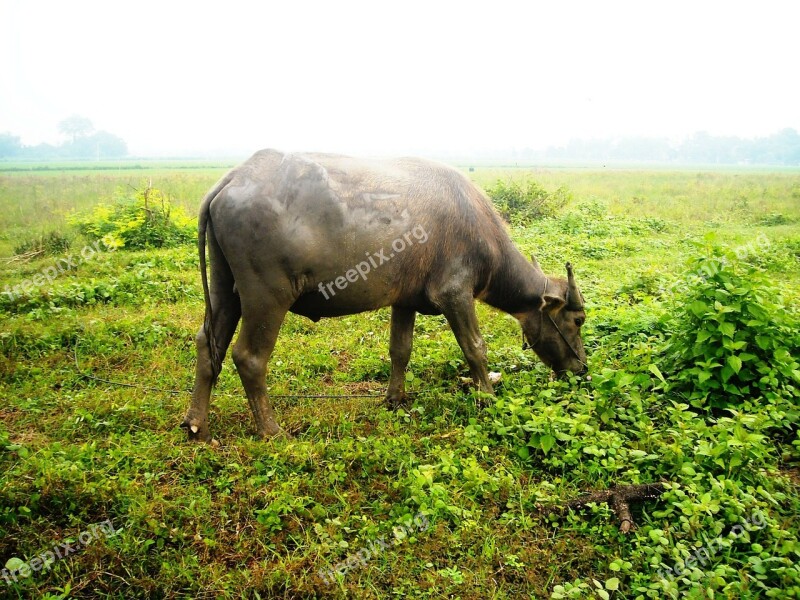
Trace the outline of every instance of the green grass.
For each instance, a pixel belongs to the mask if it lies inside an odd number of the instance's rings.
[[[108,519],[117,531],[9,586],[0,577],[0,596],[48,598],[451,597],[467,598],[652,597],[778,598],[800,596],[800,539],[797,429],[780,429],[770,404],[724,413],[693,412],[668,385],[678,377],[664,368],[662,383],[650,366],[665,367],[661,352],[677,297],[667,291],[706,244],[742,248],[742,262],[756,266],[783,292],[782,302],[792,310],[800,298],[800,176],[791,173],[480,169],[470,174],[484,186],[506,177],[532,177],[548,189],[566,185],[573,198],[559,216],[511,231],[521,250],[535,253],[547,273],[563,275],[563,263],[571,259],[587,302],[586,342],[593,382],[555,382],[534,356],[521,350],[519,327],[511,318],[480,305],[479,315],[492,369],[504,373],[495,401],[482,411],[462,379],[469,371],[443,317],[419,317],[407,385],[416,395],[411,407],[392,413],[367,394],[383,394],[388,377],[388,311],[314,322],[289,315],[271,362],[268,383],[280,422],[293,437],[264,442],[254,439],[251,416],[233,365],[227,358],[212,404],[211,427],[220,447],[189,444],[180,429],[193,376],[195,336],[203,311],[195,251],[191,246],[143,252],[103,252],[12,301],[0,292],[0,569],[10,558],[28,560]],[[8,256],[21,239],[52,230],[69,231],[63,217],[71,210],[82,211],[147,178],[193,215],[203,195],[225,169],[154,168],[133,171],[0,174],[0,255]],[[612,484],[671,481],[665,497],[633,507],[638,529],[626,537],[606,504],[561,516],[542,517],[536,509]],[[60,257],[48,256],[29,262],[0,262],[0,289],[33,279]],[[709,561],[672,583],[657,573],[714,541]],[[317,576],[367,547],[374,550],[365,565],[354,566],[336,583],[328,586]],[[410,538],[375,551],[378,539],[393,541],[400,526],[411,532]],[[291,398],[298,394],[350,394],[347,398]],[[727,532],[742,522],[751,522],[748,533],[731,537]],[[85,377],[83,373],[141,387],[121,387]],[[71,251],[80,252],[86,241],[75,237]],[[421,513],[429,527],[411,527]]]
[[[800,219],[800,175],[797,171],[775,172],[736,170],[701,172],[687,170],[679,171],[663,171],[604,169],[600,170],[546,169],[496,170],[479,168],[472,174],[475,181],[484,186],[508,177],[531,177],[550,190],[565,185],[577,198],[585,200],[596,199],[608,203],[612,214],[642,217],[655,217],[683,223],[702,223],[719,221],[752,223],[769,214],[780,213],[796,222]]]

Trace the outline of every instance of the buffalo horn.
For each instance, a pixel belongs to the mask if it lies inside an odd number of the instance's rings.
[[[568,283],[567,306],[572,309],[578,310],[583,308],[583,298],[575,280],[571,263],[566,263],[566,268],[568,276]]]
[[[540,272],[543,272],[536,258],[533,254],[530,255],[531,261],[535,269]]]

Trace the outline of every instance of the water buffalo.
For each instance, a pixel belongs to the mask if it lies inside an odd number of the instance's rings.
[[[566,279],[547,277],[533,258],[530,262],[514,247],[503,223],[485,195],[458,170],[423,159],[365,160],[330,154],[288,154],[264,149],[224,176],[206,196],[200,209],[198,245],[205,304],[205,320],[196,338],[198,360],[191,404],[183,424],[191,439],[209,440],[208,410],[212,388],[240,317],[243,325],[232,352],[260,436],[267,437],[280,432],[266,389],[267,365],[287,310],[314,320],[391,307],[390,351],[391,373],[385,400],[392,406],[404,401],[404,373],[409,361],[416,313],[444,315],[453,331],[480,391],[492,393],[485,347],[474,309],[476,298],[519,319],[524,341],[555,373],[585,372],[587,364],[580,332],[585,316],[582,297],[568,262]],[[211,267],[210,287],[206,271],[206,239]]]

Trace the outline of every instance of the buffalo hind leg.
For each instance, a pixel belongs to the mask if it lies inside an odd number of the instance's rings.
[[[282,432],[275,419],[274,410],[267,396],[266,381],[268,362],[275,346],[279,330],[287,311],[286,309],[273,308],[269,309],[261,309],[256,313],[243,315],[241,331],[232,351],[233,359],[246,393],[255,422],[258,436],[262,438],[268,438]]]
[[[234,291],[234,278],[212,234],[208,238],[209,256],[212,261],[210,288],[210,297],[212,312],[212,326],[219,364],[213,366],[208,337],[203,325],[196,337],[197,360],[194,384],[190,406],[181,427],[186,429],[190,440],[210,441],[211,437],[209,429],[208,416],[211,392],[221,369],[222,363],[233,336],[241,314],[240,298]]]
[[[197,363],[191,405],[181,426],[186,429],[190,440],[207,441],[211,440],[208,418],[211,390],[217,379],[221,365],[213,368],[211,354],[205,328],[202,326],[196,337]],[[218,355],[221,362],[224,357],[239,319],[238,300],[236,306],[220,310],[214,317],[214,329]]]
[[[389,408],[397,408],[405,403],[407,398],[405,392],[405,372],[410,359],[412,347],[414,325],[416,314],[414,310],[392,306],[390,342],[391,373],[385,400]]]

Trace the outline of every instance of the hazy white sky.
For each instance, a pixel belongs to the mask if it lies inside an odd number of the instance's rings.
[[[540,148],[571,139],[619,135],[655,135],[678,139],[697,130],[745,136],[767,135],[787,126],[800,130],[799,4],[792,2],[635,1],[421,2],[288,2],[185,2],[138,0],[134,2],[0,0],[0,130],[20,135],[24,143],[59,142],[58,122],[74,113],[90,118],[96,126],[125,138],[132,154],[246,154],[263,147],[377,154],[467,154],[498,149]]]

